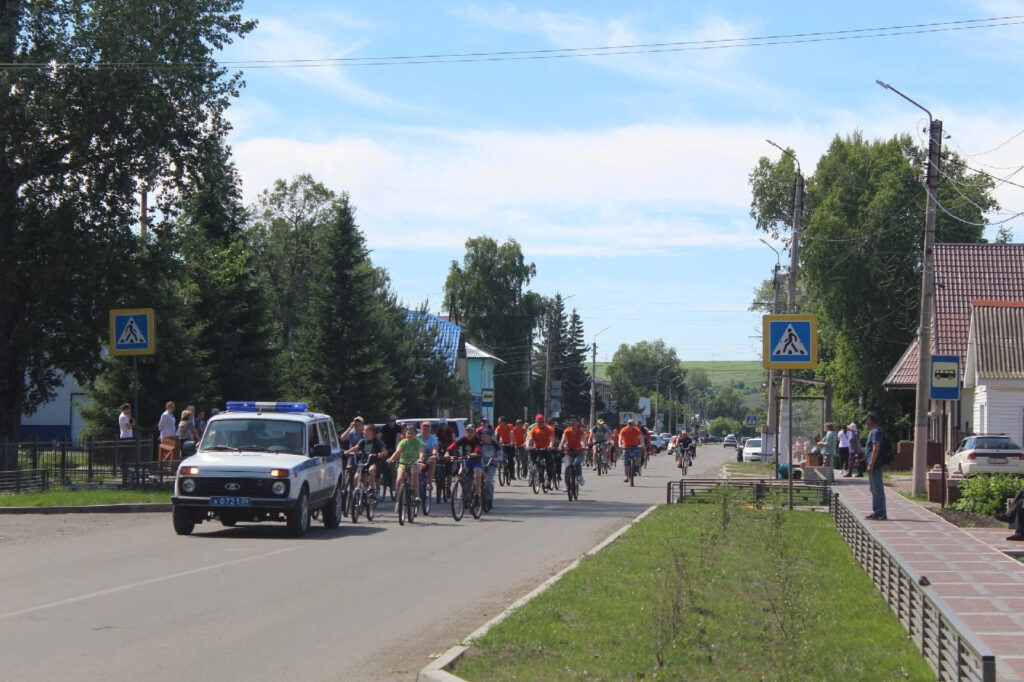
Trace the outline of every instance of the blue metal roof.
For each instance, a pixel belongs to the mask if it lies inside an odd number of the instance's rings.
[[[437,344],[434,348],[446,358],[452,371],[456,371],[456,361],[460,357],[460,353],[464,354],[463,327],[432,314],[413,310],[407,310],[407,318],[411,320],[418,318],[424,319],[427,326],[437,333]]]

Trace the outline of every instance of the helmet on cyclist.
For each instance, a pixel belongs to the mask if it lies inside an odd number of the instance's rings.
[[[545,418],[543,414],[537,414],[534,421],[543,421]]]

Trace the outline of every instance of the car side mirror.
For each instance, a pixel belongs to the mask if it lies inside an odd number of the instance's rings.
[[[331,449],[329,445],[320,443],[313,446],[311,456],[314,457],[328,457],[331,453]]]
[[[181,450],[182,458],[187,458],[195,455],[196,451],[196,443],[193,441],[184,441],[181,446]]]

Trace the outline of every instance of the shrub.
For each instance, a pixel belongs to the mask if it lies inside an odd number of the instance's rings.
[[[989,516],[999,512],[1005,511],[1005,499],[1014,497],[1024,484],[1024,480],[1021,476],[1010,474],[981,474],[964,479],[960,484],[960,497],[954,505],[956,509],[982,515]]]

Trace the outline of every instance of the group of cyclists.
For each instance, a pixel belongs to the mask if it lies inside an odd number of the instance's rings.
[[[481,499],[484,512],[493,506],[496,476],[502,484],[529,477],[535,491],[557,489],[565,471],[565,480],[584,486],[583,466],[592,467],[600,475],[615,467],[621,453],[625,482],[632,483],[632,475],[639,475],[650,451],[651,435],[643,425],[631,419],[617,431],[600,419],[590,429],[585,429],[580,418],[572,415],[564,427],[538,413],[533,423],[526,426],[523,419],[511,420],[501,416],[493,427],[485,417],[476,425],[466,424],[464,433],[459,436],[452,424],[443,419],[425,420],[419,423],[400,420],[392,413],[380,428],[357,416],[340,435],[348,473],[356,484],[361,484],[382,502],[387,492],[395,499],[397,485],[406,480],[418,482],[414,503],[427,509],[430,502],[423,499],[434,493],[439,503],[447,497],[453,476],[472,476],[474,495]]]

